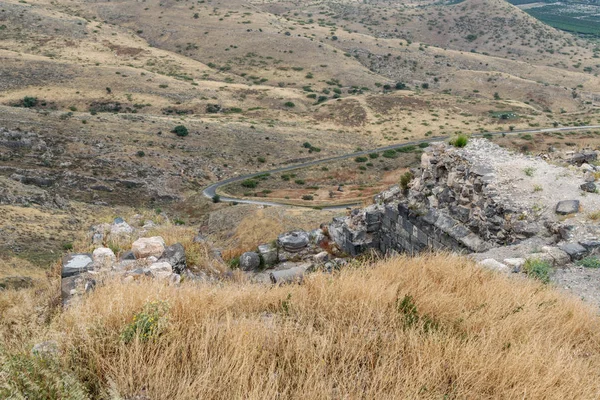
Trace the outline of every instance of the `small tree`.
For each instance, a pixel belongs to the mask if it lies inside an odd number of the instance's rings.
[[[182,125],[177,125],[172,131],[173,134],[174,132],[177,136],[182,137],[184,137],[188,135],[189,133],[188,129],[184,126]]]
[[[30,108],[35,107],[38,103],[38,99],[35,97],[34,97],[27,96],[23,98],[22,103],[23,107]]]

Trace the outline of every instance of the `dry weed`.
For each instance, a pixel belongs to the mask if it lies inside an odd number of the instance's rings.
[[[319,399],[341,398],[390,399],[422,398],[533,399],[598,398],[600,391],[600,321],[593,311],[579,301],[534,281],[510,279],[476,267],[472,262],[456,256],[438,255],[415,258],[396,258],[360,268],[348,268],[337,275],[313,274],[300,286],[271,287],[246,284],[204,285],[185,284],[178,288],[150,281],[132,285],[113,284],[96,290],[80,304],[74,305],[39,334],[49,338],[61,335],[62,364],[84,382],[92,398],[108,397],[109,389],[112,396],[131,398],[142,393],[153,399],[254,399],[277,398]],[[168,303],[167,325],[162,335],[152,340],[124,343],[119,337],[151,300]]]

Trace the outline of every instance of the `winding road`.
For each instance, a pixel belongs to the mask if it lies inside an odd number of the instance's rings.
[[[343,155],[309,161],[309,162],[282,167],[267,171],[260,171],[255,173],[233,177],[214,183],[204,189],[202,193],[206,197],[211,199],[216,195],[219,188],[226,185],[255,177],[264,174],[275,174],[312,166],[324,163],[341,160],[354,157],[362,156],[377,152],[382,152],[386,150],[392,150],[413,145],[418,145],[422,143],[433,143],[447,140],[451,136],[440,136],[421,140],[411,141],[373,149],[361,151]],[[574,131],[594,129],[600,129],[600,125],[590,125],[588,126],[580,126],[549,128],[542,129],[520,130],[495,132],[477,133],[471,134],[471,137],[482,137],[485,135],[515,135],[525,133],[541,133],[567,131]],[[289,206],[314,208],[316,205],[295,205],[284,203],[245,199],[225,196],[220,196],[220,201],[272,206]],[[354,205],[356,203],[350,203],[327,207],[323,207],[323,209],[339,209]]]

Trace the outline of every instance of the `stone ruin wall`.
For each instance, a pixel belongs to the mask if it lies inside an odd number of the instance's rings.
[[[542,229],[537,223],[527,220],[527,213],[498,196],[494,183],[494,171],[484,165],[471,162],[456,149],[444,144],[434,144],[423,153],[420,168],[411,171],[414,177],[405,191],[396,187],[382,193],[375,198],[375,204],[361,210],[353,210],[349,216],[337,218],[329,225],[329,233],[338,246],[350,255],[357,255],[369,249],[376,249],[385,254],[394,253],[407,253],[412,255],[427,249],[436,250],[447,250],[464,253],[482,252],[494,247],[511,244],[536,234]]]

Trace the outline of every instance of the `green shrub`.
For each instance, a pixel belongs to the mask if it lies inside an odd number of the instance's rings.
[[[188,130],[185,126],[181,125],[179,125],[174,128],[173,129],[171,132],[176,134],[176,135],[180,137],[184,137],[188,135],[189,134]]]
[[[311,195],[303,195],[302,198],[303,200],[308,201],[314,200],[314,197]]]
[[[38,99],[35,97],[25,96],[22,100],[22,106],[26,108],[30,108],[35,107],[38,103]]]
[[[527,259],[523,267],[523,271],[528,274],[527,275],[544,283],[548,283],[550,279],[550,272],[552,267],[549,262],[537,259]]]
[[[355,158],[355,162],[360,163],[362,163],[368,161],[368,158],[366,157],[360,156]]]
[[[370,153],[369,156],[371,159],[375,159],[379,157],[379,154],[377,153]]]
[[[414,175],[409,171],[408,171],[402,175],[400,179],[400,185],[401,189],[405,191],[408,190],[408,186],[414,177]]]
[[[143,310],[135,315],[131,323],[127,325],[121,336],[122,340],[127,343],[137,338],[142,341],[146,341],[158,337],[162,332],[166,326],[167,321],[168,303],[161,301],[152,301],[144,306]]]
[[[141,150],[137,151],[136,155],[139,157],[143,157],[145,156],[145,152]]]
[[[419,148],[426,148],[430,145],[428,144],[430,143],[424,142],[419,144]]]
[[[583,259],[578,261],[576,265],[582,266],[588,268],[600,268],[600,260],[598,257],[594,256],[588,256]]]
[[[462,134],[460,135],[450,142],[450,144],[456,147],[462,148],[466,146],[468,142],[468,137],[465,135]]]
[[[297,179],[296,178],[295,183],[299,185],[304,185],[305,183],[305,181],[301,179]]]
[[[412,145],[408,145],[408,146],[401,147],[396,149],[396,152],[401,153],[406,153],[411,152],[417,149],[416,148],[416,147]]]
[[[535,168],[531,167],[528,167],[523,170],[523,171],[527,176],[531,177],[533,176],[535,172]]]
[[[256,180],[252,179],[247,179],[242,182],[241,185],[246,188],[255,188],[258,186],[258,182]]]
[[[213,203],[219,203],[220,201],[220,196],[217,194],[215,194],[212,198]]]
[[[397,154],[395,150],[385,150],[382,154],[383,157],[388,158],[396,158],[397,156]]]
[[[293,102],[289,101],[285,103],[284,102],[284,106],[289,107],[287,108],[291,108],[295,107],[295,104]]]

